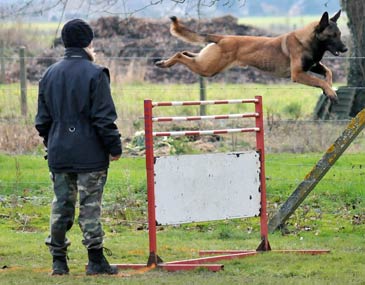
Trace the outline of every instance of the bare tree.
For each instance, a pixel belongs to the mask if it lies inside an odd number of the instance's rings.
[[[24,16],[29,15],[42,14],[46,12],[56,8],[61,5],[68,1],[66,0],[45,1],[33,0],[28,0],[26,1],[21,1],[10,4],[0,4],[0,19],[7,19],[11,18]]]
[[[53,10],[64,11],[67,5],[72,6],[77,10],[86,10],[88,15],[96,15],[105,14],[128,17],[154,6],[160,6],[165,4],[189,7],[189,10],[194,10],[199,17],[201,13],[201,10],[207,7],[212,7],[219,4],[223,6],[230,7],[234,5],[244,6],[247,0],[148,0],[138,2],[134,0],[74,0],[70,1],[66,0],[28,0],[26,1],[20,1],[12,3],[13,4],[0,3],[0,19],[6,19],[31,15],[42,15],[49,11]]]
[[[365,17],[364,19],[365,11],[365,4],[364,0],[341,0],[343,9],[347,12],[348,20],[348,25],[351,32],[352,38],[351,59],[350,61],[347,79],[349,86],[358,87],[365,87]],[[354,116],[365,107],[365,89],[361,88],[357,89],[352,110],[350,115]]]

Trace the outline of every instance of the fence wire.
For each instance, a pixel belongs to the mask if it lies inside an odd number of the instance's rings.
[[[296,84],[291,84],[288,80],[274,81],[280,85],[273,84],[272,78],[263,77],[264,85],[253,85],[254,80],[244,83],[239,80],[243,69],[234,69],[221,76],[216,84],[212,79],[205,89],[208,100],[251,98],[258,95],[264,95],[265,119],[265,144],[268,155],[266,160],[269,209],[270,213],[275,212],[314,165],[317,159],[343,131],[350,120],[315,121],[307,110],[310,95],[318,98],[321,92],[317,89]],[[153,73],[156,69],[153,65],[154,57],[103,57],[100,62],[112,69],[112,90],[119,117],[117,123],[124,139],[125,155],[132,157],[139,156],[140,160],[144,153],[143,142],[137,134],[143,131],[143,100],[148,98],[157,101],[172,101],[199,100],[200,92],[199,78],[196,76],[187,83],[169,82],[164,74],[159,81],[151,83],[146,78],[146,74]],[[27,116],[22,116],[21,111],[19,73],[19,58],[15,56],[5,57],[1,58],[5,69],[2,73],[5,84],[0,84],[0,152],[10,154],[36,154],[37,159],[42,156],[42,144],[33,127],[34,116],[36,112],[38,88],[37,83],[43,70],[38,70],[36,75],[28,73],[32,70],[28,68],[32,63],[41,62],[49,63],[57,61],[60,57],[34,57],[26,56],[28,80],[27,85]],[[363,215],[359,209],[365,208],[365,166],[347,161],[333,167],[338,171],[328,173],[309,200],[300,208],[299,212],[304,218],[306,211],[314,215],[336,214]],[[131,174],[125,173],[107,183],[104,199],[104,210],[107,215],[118,217],[119,223],[145,228],[147,222],[146,218],[145,175],[141,175],[138,189],[130,186],[129,179]],[[14,164],[13,172],[18,173],[13,180],[0,181],[0,205],[5,206],[18,203],[31,203],[35,205],[49,204],[52,198],[51,182],[45,179],[36,180],[39,170],[34,168],[34,181],[25,181],[21,179],[21,166]],[[155,143],[161,145],[161,154],[183,153],[195,150],[204,151],[234,151],[254,148],[255,137],[238,135],[233,134],[205,139],[194,137],[180,143],[163,138]],[[171,123],[170,128],[197,128],[234,127],[243,123],[239,121],[223,121],[194,125],[188,124],[177,126]],[[288,162],[269,155],[273,153],[289,153],[308,154],[312,159],[306,163]],[[201,109],[184,107],[155,115],[199,115]],[[346,152],[350,154],[362,152],[365,146],[365,135],[363,131]],[[365,59],[361,57],[325,57],[326,61],[342,61],[341,76],[345,73],[345,64],[350,60]],[[329,199],[338,200],[337,207],[323,211],[319,195]],[[207,114],[227,113],[228,109],[207,108]],[[233,107],[233,113],[250,112],[246,107]],[[340,197],[332,196],[331,191],[335,188],[346,194]],[[289,97],[280,98],[282,93],[291,94],[295,98],[290,102],[285,102]],[[350,89],[365,89],[365,86],[346,86]],[[253,122],[244,122],[243,128]],[[230,83],[226,83],[233,77],[237,78]],[[286,110],[285,106],[291,106],[292,110]],[[265,99],[270,103],[265,106]],[[354,179],[343,179],[350,176]]]

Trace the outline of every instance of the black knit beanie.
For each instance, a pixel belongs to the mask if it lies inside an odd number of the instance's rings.
[[[63,27],[61,35],[65,48],[74,47],[84,48],[88,46],[90,46],[89,45],[93,39],[94,35],[93,31],[91,27],[88,23],[81,19],[75,19],[68,21]]]

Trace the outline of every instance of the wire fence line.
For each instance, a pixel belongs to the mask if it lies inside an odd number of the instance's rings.
[[[200,100],[203,89],[205,99],[225,99],[252,98],[256,95],[264,95],[265,124],[268,150],[273,152],[286,151],[292,152],[323,151],[328,145],[344,128],[349,120],[333,121],[315,121],[311,115],[312,110],[308,110],[308,94],[313,94],[313,98],[317,98],[322,90],[292,83],[288,80],[281,80],[278,85],[270,78],[262,77],[263,84],[254,84],[255,79],[259,77],[258,73],[249,73],[249,77],[243,74],[246,69],[236,68],[226,71],[222,76],[230,77],[233,72],[233,77],[237,79],[237,84],[226,83],[224,78],[214,78],[206,84],[202,85],[195,74],[191,83],[175,83],[164,80],[176,71],[175,67],[154,83],[145,80],[145,76],[148,72],[152,74],[160,70],[153,65],[154,56],[147,55],[142,57],[134,56],[102,56],[99,61],[112,68],[112,94],[115,101],[118,114],[118,123],[121,127],[124,137],[131,138],[135,133],[143,130],[143,100],[148,98],[157,101],[171,101]],[[5,62],[0,68],[5,68],[6,76],[11,77],[10,81],[0,85],[0,122],[3,132],[10,136],[10,129],[18,124],[32,125],[36,111],[38,90],[37,82],[49,64],[63,57],[56,56],[31,56],[25,53],[14,56],[14,50],[11,56],[0,53],[0,60]],[[232,149],[246,144],[251,145],[252,139],[241,139],[236,136],[228,136],[225,140],[230,143]],[[200,115],[201,108],[170,110],[178,115]],[[344,56],[340,57],[326,56],[324,60],[332,61],[336,60],[344,61],[362,59],[363,57]],[[291,93],[299,102],[280,99],[281,93]],[[359,149],[363,142],[361,134],[354,144],[353,149]],[[365,86],[345,86],[349,89],[365,89]],[[238,113],[250,111],[242,108],[232,110]],[[218,111],[208,107],[207,112],[212,115]],[[193,74],[182,67],[184,76]],[[28,76],[28,80],[21,82],[21,74]],[[40,63],[38,70],[32,69],[33,65]],[[140,58],[144,59],[144,63],[134,63]],[[29,131],[28,137],[34,140],[33,133]],[[20,67],[21,59],[25,61],[24,66]],[[227,109],[219,109],[218,112],[227,112]],[[165,50],[165,54],[176,50]],[[155,50],[147,47],[146,52]],[[312,98],[310,108],[314,109]],[[212,123],[208,123],[208,127],[213,127]],[[293,93],[300,93],[297,98]],[[22,49],[14,49],[16,53]],[[9,69],[13,69],[13,73],[9,73]],[[229,124],[224,121],[219,124]],[[273,96],[273,103],[269,100]],[[304,93],[306,99],[302,99]],[[184,125],[180,128],[189,127]]]
[[[298,110],[300,116],[306,103],[291,103],[285,106],[281,106],[275,101],[281,99],[267,91],[268,104],[264,108],[266,148],[268,152],[295,152],[299,153],[312,152],[324,152],[329,146],[342,132],[350,120],[328,120],[320,121],[312,119],[308,114],[297,118],[287,117]],[[118,114],[117,124],[121,131],[123,139],[128,140],[124,144],[125,148],[130,145],[136,149],[133,155],[137,154],[144,150],[136,134],[143,131],[143,100],[148,98],[157,101],[167,101],[171,98],[178,101],[199,99],[198,85],[178,94],[172,87],[150,90],[144,87],[140,89],[138,85],[134,88],[112,87],[113,94]],[[18,86],[8,87],[3,91],[0,86],[0,127],[1,131],[0,150],[7,150],[11,153],[28,152],[31,144],[35,149],[38,139],[33,126],[37,103],[38,87],[28,88],[27,102],[28,106],[28,115],[24,117],[20,116],[20,91]],[[250,135],[232,135],[219,136],[211,141],[200,138],[189,139],[193,144],[196,139],[204,141],[200,147],[220,148],[221,145],[226,145],[227,149],[232,151],[242,148],[248,148],[254,145],[254,137]],[[253,127],[250,120],[225,120],[213,122],[209,121],[193,125],[192,123],[183,123],[178,125],[174,123],[164,126],[162,130],[169,128],[177,130],[204,128],[209,129],[234,127]],[[214,96],[208,91],[208,99],[224,99],[228,98],[237,99],[242,95],[246,98],[254,98],[239,89],[235,91],[228,88],[215,90]],[[199,108],[176,107],[163,114],[164,110],[156,110],[155,116],[166,115],[199,115]],[[232,109],[207,109],[207,114],[213,115],[248,112],[253,110],[236,107]],[[365,135],[363,131],[350,147],[348,152],[358,152],[365,147]],[[162,138],[161,143],[174,148],[174,142]],[[254,88],[253,95],[261,94],[262,90]],[[295,111],[284,111],[288,107],[293,107]],[[161,128],[157,123],[156,128]],[[257,94],[255,90],[261,90]]]
[[[171,56],[173,53],[182,51],[174,48],[163,47],[159,49],[155,48],[141,47],[127,47],[127,54],[122,54],[125,52],[121,45],[119,52],[114,50],[113,55],[109,54],[104,54],[103,47],[99,47],[100,50],[97,50],[97,58],[100,63],[108,66],[118,72],[118,67],[112,66],[117,63],[119,65],[124,64],[129,65],[136,61],[139,62],[138,68],[149,69],[155,68],[153,62],[162,58]],[[5,70],[9,70],[9,67],[14,69],[14,65],[17,65],[19,61],[24,60],[30,62],[31,65],[40,64],[44,70],[48,65],[61,59],[63,52],[61,47],[57,47],[56,49],[45,52],[45,54],[38,56],[29,55],[30,52],[26,52],[21,56],[21,51],[26,47],[16,47],[18,48],[10,47],[0,46],[0,60],[1,64],[0,69],[0,75],[5,73]],[[343,70],[346,66],[344,64],[348,61],[363,59],[365,57],[343,56],[334,57],[334,56],[326,55],[322,60],[331,64],[340,62],[341,68],[337,68],[338,72],[341,72],[341,78],[343,75]],[[242,69],[234,68],[235,72],[239,74],[243,72]],[[119,66],[120,71],[126,71],[126,70]],[[36,72],[33,68],[32,73]],[[127,69],[131,69],[130,65]],[[146,64],[141,64],[142,61]],[[33,78],[30,80],[34,80],[34,76]],[[39,77],[40,74],[36,75]]]
[[[153,61],[160,58],[151,56],[127,56],[121,57],[107,56],[101,58],[101,63],[111,67],[114,75],[112,89],[119,116],[118,125],[121,129],[123,137],[132,140],[135,132],[143,130],[143,98],[150,98],[154,100],[198,100],[201,87],[196,76],[195,84],[182,84],[173,87],[171,83],[161,81],[162,84],[149,84],[143,80],[146,72],[155,70]],[[317,121],[310,117],[288,118],[280,115],[281,111],[274,104],[265,110],[265,144],[268,153],[286,152],[293,153],[319,153],[325,151],[344,129],[350,120],[330,121]],[[32,144],[37,135],[33,126],[33,121],[36,110],[38,89],[36,80],[26,84],[28,113],[25,117],[21,115],[20,92],[25,87],[20,85],[19,75],[21,69],[19,56],[0,56],[3,68],[0,72],[9,74],[10,69],[15,70],[9,83],[0,85],[0,152],[4,152],[17,153],[16,149],[23,148],[27,154],[30,150],[21,144]],[[144,193],[140,188],[138,193],[127,185],[128,178],[120,176],[118,178],[108,182],[105,193],[104,208],[109,213],[117,212],[125,218],[119,220],[129,224],[146,224],[146,205]],[[315,163],[290,163],[271,159],[269,155],[266,159],[268,196],[271,207],[276,203],[279,205],[310,170]],[[341,188],[345,192],[356,188],[356,193],[349,195],[349,199],[339,199],[338,203],[339,207],[351,207],[352,200],[359,201],[360,206],[365,204],[364,198],[365,166],[347,163],[334,166],[345,175],[353,177],[352,181],[343,183],[343,177],[327,174],[320,186],[320,195],[329,195],[334,187]],[[225,84],[209,84],[203,89],[215,99],[238,98],[262,94],[269,95],[274,91],[306,92],[310,90],[312,94],[320,94],[319,90],[291,83],[287,80],[279,86],[271,83],[270,79],[265,86],[254,86],[246,83],[233,85]],[[1,194],[6,189],[13,189],[17,199],[28,199],[36,204],[49,203],[52,195],[51,182],[42,180],[22,181],[16,177],[11,181],[0,181],[0,203],[8,203],[8,199]],[[235,135],[226,135],[214,142],[204,141],[203,149],[214,149],[219,151],[222,144],[226,145],[225,150],[234,151],[239,149],[250,148],[254,145],[254,138]],[[365,146],[365,135],[363,131],[350,147],[349,152],[362,152]],[[22,56],[28,65],[38,61],[57,61],[63,57],[33,56]],[[364,59],[365,57],[327,57],[323,60],[331,61],[335,60],[344,62],[351,60]],[[280,169],[283,174],[293,170],[295,178],[289,178],[284,175],[276,176],[269,171],[274,168]],[[198,116],[200,110],[183,108],[180,112]],[[137,151],[131,152],[131,156],[143,154],[143,145],[137,145]],[[33,147],[40,156],[39,146],[41,141],[37,140]],[[324,214],[338,214],[338,209],[328,209]],[[130,74],[130,81],[122,79],[118,75]],[[164,141],[164,146],[175,147],[174,142]],[[365,89],[365,86],[346,86],[350,89]],[[13,141],[13,145],[3,147],[6,140]],[[116,194],[117,191],[108,191],[108,188],[121,189],[120,194]],[[167,55],[178,51],[167,50],[163,53]],[[126,141],[123,145],[127,150],[130,142]],[[39,177],[36,173],[39,169],[34,169],[35,177]],[[234,69],[239,74],[242,69]],[[321,208],[321,204],[317,202],[317,208]],[[247,111],[245,108],[234,111]],[[214,127],[210,123],[207,127]],[[45,63],[42,69],[47,68]],[[18,171],[15,167],[13,173]],[[139,66],[138,61],[143,61]],[[216,111],[208,109],[208,112]],[[182,128],[191,126],[179,126]]]
[[[120,60],[122,61],[126,59],[130,60],[131,59],[161,59],[161,57],[156,57],[145,55],[147,56],[125,56],[121,57],[113,56],[104,56],[103,58],[108,60]],[[329,57],[324,57],[323,60],[329,60],[333,59],[344,60],[365,59],[365,57],[357,56],[347,56],[331,57],[327,56]],[[43,59],[55,60],[59,60],[63,58],[63,56],[56,57],[38,56],[25,56],[24,59],[32,60]],[[2,59],[12,61],[18,61],[20,57],[16,56],[11,56],[7,57],[0,57],[0,59]],[[180,50],[179,50],[172,51],[174,50],[168,52],[173,53],[180,52]]]
[[[112,55],[105,55],[101,49],[97,56],[97,60],[102,64],[110,67],[115,75],[113,79],[119,81],[121,75],[117,76],[115,74],[124,73],[130,73],[133,68],[135,73],[140,73],[140,77],[156,70],[153,63],[159,59],[170,56],[174,53],[180,51],[175,49],[166,49],[162,51],[159,49],[142,47],[138,48],[128,47],[128,55],[124,54],[122,46],[119,53],[123,54],[118,56]],[[0,75],[9,73],[9,69],[22,69],[16,67],[21,60],[27,61],[31,66],[25,67],[31,71],[30,80],[37,81],[41,75],[41,71],[46,69],[46,67],[62,58],[62,49],[58,48],[56,52],[48,51],[47,53],[53,55],[30,56],[27,52],[22,55],[19,53],[26,47],[12,48],[7,48],[11,50],[7,50],[0,47]],[[344,78],[344,69],[346,69],[346,62],[350,61],[363,59],[365,57],[343,56],[336,57],[327,55],[323,59],[327,64],[334,65],[340,78]],[[233,68],[235,74],[231,76],[232,72],[226,72],[225,75],[220,75],[220,79],[229,77],[231,81],[243,74],[247,74],[245,70],[241,68]],[[259,77],[257,72],[248,77],[253,80],[252,76]],[[166,79],[166,76],[160,76],[155,80]],[[194,77],[189,76],[189,81],[195,81]],[[38,69],[34,69],[34,65],[39,65]],[[0,76],[0,80],[4,80],[5,76]],[[264,76],[261,81],[268,79]],[[269,77],[268,81],[271,82],[273,79]],[[5,56],[5,51],[10,54]],[[11,79],[6,78],[8,82]],[[16,71],[12,73],[16,75]],[[168,73],[169,77],[172,74]],[[182,76],[186,79],[187,76]],[[157,52],[159,55],[155,55]]]
[[[319,121],[307,116],[292,118],[282,115],[282,109],[275,109],[281,104],[291,105],[280,101],[281,93],[287,91],[291,93],[303,92],[315,95],[321,93],[316,89],[287,82],[279,85],[269,84],[259,86],[247,84],[208,84],[205,88],[208,99],[220,99],[248,97],[264,94],[269,101],[271,94],[277,97],[265,109],[265,144],[267,153],[266,162],[268,205],[269,214],[275,213],[280,206],[313,167],[315,160],[303,163],[291,162],[270,157],[270,153],[308,153],[312,157],[320,158],[320,153],[326,150],[343,131],[350,120],[335,120]],[[349,220],[365,219],[363,210],[365,203],[365,165],[348,162],[335,165],[336,175],[329,171],[317,188],[296,212],[292,220],[299,225],[306,225],[306,221],[324,215],[342,216]],[[132,157],[136,155],[143,158],[143,142],[132,144],[136,132],[143,130],[143,98],[150,98],[157,101],[174,100],[178,101],[199,99],[200,86],[197,79],[194,84],[151,84],[141,81],[127,83],[119,82],[111,85],[119,117],[118,122],[124,139],[129,138],[123,142],[124,155]],[[26,82],[28,113],[25,117],[21,115],[20,98],[21,89],[20,82],[17,78],[13,83],[0,85],[0,152],[13,154],[24,153],[36,153],[40,160],[42,155],[40,149],[41,141],[37,136],[33,124],[37,103],[38,86],[36,82]],[[104,217],[117,217],[118,223],[138,228],[147,228],[147,207],[145,193],[145,177],[141,173],[139,190],[128,185],[130,177],[126,174],[118,176],[107,182],[103,203]],[[12,204],[21,206],[26,203],[43,206],[50,203],[53,195],[51,181],[38,174],[39,169],[34,169],[34,178],[29,181],[21,180],[21,171],[15,167],[11,170],[15,178],[0,181],[0,204],[5,207]],[[255,140],[253,136],[227,135],[217,138],[213,143],[210,138],[193,146],[201,146],[203,151],[221,151],[224,143],[224,151],[234,151],[244,149],[252,149]],[[349,148],[348,153],[362,153],[365,146],[365,134],[363,131]],[[104,62],[113,61],[125,64],[124,69],[114,69],[121,73],[128,73],[128,64],[137,57],[109,57]],[[198,115],[200,110],[196,108],[190,109],[183,108],[174,110],[180,114]],[[174,142],[162,139],[162,145],[168,148],[167,153],[178,147]],[[331,208],[323,207],[327,198],[336,202],[336,206]],[[8,59],[14,65],[20,64],[18,57]],[[339,189],[343,196],[331,194],[334,188]],[[345,88],[365,89],[365,86],[349,86]],[[25,60],[37,60],[41,57],[26,57]],[[247,112],[247,109],[234,109],[235,112]],[[211,115],[217,109],[207,109]],[[182,125],[178,128],[191,127],[191,125]],[[218,122],[225,127],[228,122]],[[306,100],[297,104],[307,105]],[[214,128],[211,122],[206,126]],[[54,59],[52,56],[41,59]],[[352,177],[351,181],[343,177]],[[228,110],[217,110],[224,113]],[[153,59],[145,56],[145,60]],[[148,65],[151,70],[154,65]],[[285,175],[291,171],[291,176]],[[298,105],[291,106],[299,109]],[[234,124],[242,124],[235,121]]]

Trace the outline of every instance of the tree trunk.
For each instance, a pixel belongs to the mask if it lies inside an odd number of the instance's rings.
[[[365,87],[365,22],[364,18],[365,12],[365,0],[341,0],[342,6],[346,12],[348,17],[348,25],[351,33],[352,39],[351,57],[349,67],[347,78],[347,83],[349,87]],[[365,89],[357,89],[353,105],[350,116],[354,116],[364,108],[365,108]]]

